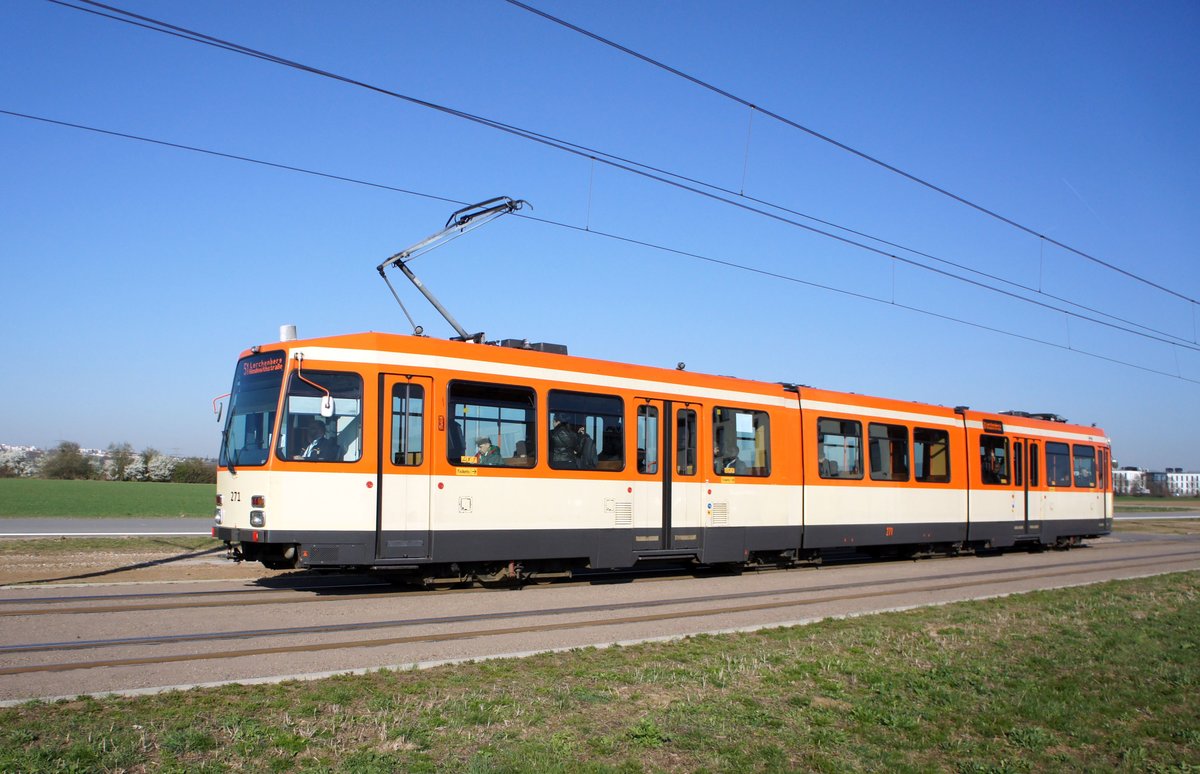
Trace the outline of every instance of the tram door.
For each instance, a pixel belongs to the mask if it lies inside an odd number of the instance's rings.
[[[702,542],[701,497],[698,457],[698,421],[701,413],[699,404],[644,398],[637,405],[637,460],[638,482],[635,495],[634,548],[638,552],[661,551],[699,550]]]
[[[1019,534],[1037,536],[1041,533],[1044,498],[1041,489],[1040,442],[1035,439],[1018,437],[1013,439],[1014,479],[1013,483],[1016,488],[1017,518],[1023,522]]]
[[[432,379],[425,377],[405,375],[382,375],[379,441],[380,470],[377,483],[377,516],[376,555],[378,559],[406,559],[427,558],[430,554],[430,532],[431,442],[429,401],[432,395]]]

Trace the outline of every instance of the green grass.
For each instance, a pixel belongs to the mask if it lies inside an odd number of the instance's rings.
[[[1114,496],[1114,510],[1118,512],[1154,512],[1193,511],[1200,510],[1200,498],[1192,497],[1160,497],[1138,496]]]
[[[215,487],[211,484],[194,484],[54,480],[14,478],[0,480],[0,517],[64,517],[68,516],[96,518],[111,517],[207,517],[213,514]]]
[[[1197,772],[1200,761],[1200,573],[1185,573],[757,632],[436,668],[260,686],[235,686],[129,699],[87,699],[0,709],[0,771],[165,770],[169,771],[542,772],[774,772],[778,771],[1023,772],[1060,771]]]

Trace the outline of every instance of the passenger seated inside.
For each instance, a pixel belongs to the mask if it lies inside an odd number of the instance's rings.
[[[746,465],[739,459],[739,450],[735,443],[727,441],[723,445],[717,457],[716,472],[727,475],[741,475],[747,472]]]
[[[477,449],[476,456],[477,464],[487,466],[499,466],[504,464],[499,449],[492,444],[490,437],[483,436],[476,439]]]

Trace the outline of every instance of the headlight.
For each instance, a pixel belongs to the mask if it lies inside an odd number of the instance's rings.
[[[218,525],[222,524],[223,514],[223,510],[220,508],[216,508],[214,514],[214,522]]]
[[[254,527],[263,527],[265,524],[264,512],[259,510],[254,510],[250,512],[250,524]]]

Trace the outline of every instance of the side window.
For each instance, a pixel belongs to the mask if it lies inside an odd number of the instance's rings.
[[[658,407],[649,405],[640,405],[637,411],[637,468],[639,473],[648,474],[658,474],[659,416]]]
[[[713,470],[717,475],[768,476],[770,472],[769,447],[769,415],[763,411],[718,407],[713,410]]]
[[[818,471],[821,478],[862,479],[862,469],[861,423],[857,421],[821,418],[817,422]]]
[[[1014,453],[1013,458],[1014,480],[1014,484],[1019,487],[1024,487],[1024,471],[1023,467],[1024,461],[1024,442],[1020,441],[1016,441],[1013,445]]]
[[[1009,484],[1009,443],[1007,438],[1001,436],[987,435],[980,435],[980,467],[983,484],[1004,485]]]
[[[1040,469],[1039,454],[1039,444],[1031,442],[1029,445],[1029,487],[1037,487],[1039,484]]]
[[[551,390],[548,397],[550,415],[549,432],[550,466],[556,469],[607,470],[614,471],[624,469],[623,402],[619,397]]]
[[[292,372],[284,404],[284,412],[276,454],[281,459],[314,462],[356,462],[362,455],[362,379],[357,373],[311,371]],[[322,415],[323,406],[329,416]]]
[[[1095,448],[1090,446],[1073,445],[1074,457],[1074,482],[1076,487],[1096,488],[1096,461]]]
[[[448,397],[450,420],[446,428],[448,461],[456,465],[510,467],[532,467],[536,458],[535,392],[531,389],[506,385],[465,382],[451,382]]]
[[[942,430],[917,427],[913,431],[913,464],[915,481],[943,483],[950,481],[950,463],[949,432]]]
[[[1110,471],[1110,467],[1108,459],[1108,450],[1101,448],[1099,454],[1099,461],[1097,471],[1099,488],[1105,490],[1108,488],[1108,478]]]
[[[419,384],[403,383],[394,385],[392,390],[391,457],[394,465],[413,466],[422,464],[424,444],[423,434],[424,400],[424,388]]]
[[[870,423],[868,429],[869,457],[872,480],[908,481],[909,476],[908,443],[908,432],[905,426]]]
[[[1072,475],[1069,446],[1065,443],[1055,442],[1046,442],[1046,451],[1047,484],[1051,486],[1058,487],[1070,486],[1072,482]]]
[[[679,409],[677,413],[675,442],[676,448],[676,472],[680,475],[692,476],[697,473],[697,412],[692,409]]]

